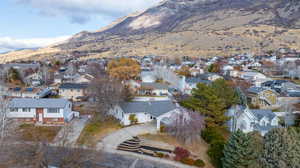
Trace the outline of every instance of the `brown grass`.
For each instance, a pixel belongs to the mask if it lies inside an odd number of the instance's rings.
[[[78,144],[83,145],[89,146],[91,147],[95,147],[98,141],[99,141],[107,135],[121,128],[121,126],[118,121],[112,118],[110,118],[105,121],[93,121],[87,124],[81,134],[77,141]]]
[[[36,126],[32,124],[23,124],[21,125],[20,125],[18,130],[21,140],[28,141],[43,141],[52,142],[58,133],[61,128],[62,127],[52,126],[54,127],[46,126]]]

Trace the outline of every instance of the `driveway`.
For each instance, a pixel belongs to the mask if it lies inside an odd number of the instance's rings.
[[[54,140],[53,145],[75,145],[77,140],[79,137],[86,124],[88,120],[88,116],[81,116],[81,118],[77,118],[73,119],[70,123],[64,126],[60,131]]]
[[[127,140],[132,139],[132,137],[137,136],[143,134],[154,134],[157,132],[156,127],[157,126],[153,123],[149,123],[145,124],[137,125],[134,126],[126,127],[115,132],[103,138],[103,140],[97,145],[97,149],[114,149],[116,150],[118,145]]]

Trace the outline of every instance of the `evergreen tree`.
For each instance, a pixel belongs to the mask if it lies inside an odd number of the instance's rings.
[[[239,96],[237,92],[228,84],[226,80],[222,79],[217,79],[219,80],[214,81],[211,86],[215,91],[216,95],[225,103],[226,107],[226,108],[230,108],[231,106],[235,104],[239,104]]]
[[[300,168],[300,153],[299,134],[293,129],[287,130],[289,129],[283,128],[278,128],[271,131],[267,134],[265,135],[264,140],[264,147],[262,156],[261,160],[264,168]]]
[[[239,130],[238,131],[232,134],[224,148],[223,153],[224,153],[224,157],[222,159],[223,168],[248,168],[252,167],[255,163],[258,155],[252,145],[253,141],[250,136],[246,134]]]
[[[182,102],[182,105],[188,108],[190,108],[201,113],[201,114],[205,116],[205,120],[207,127],[223,127],[224,123],[230,119],[225,115],[226,109],[226,105],[216,94],[214,89],[210,86],[205,85],[205,84],[200,83],[196,86],[198,87],[192,91],[192,97],[186,101]]]

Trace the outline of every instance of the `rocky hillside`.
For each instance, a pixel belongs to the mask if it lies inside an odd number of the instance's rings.
[[[57,51],[80,57],[88,58],[105,56],[126,55],[135,55],[140,56],[152,54],[166,56],[203,56],[224,55],[240,52],[251,52],[255,53],[273,49],[280,47],[288,47],[300,49],[300,0],[166,0],[157,5],[143,12],[134,14],[120,19],[104,29],[94,32],[82,32],[76,35],[67,42],[53,47]],[[33,53],[30,58],[35,56]],[[40,57],[44,56],[39,53]]]

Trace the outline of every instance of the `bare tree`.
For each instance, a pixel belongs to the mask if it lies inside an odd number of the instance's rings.
[[[9,123],[8,122],[8,101],[1,93],[0,98],[0,146],[2,142],[3,142],[6,135],[6,131]]]
[[[204,119],[200,114],[184,108],[180,108],[180,112],[175,114],[171,117],[173,120],[170,125],[167,126],[166,131],[170,134],[174,136],[179,140],[185,143],[189,142],[193,142],[199,139],[201,131],[204,127],[205,123],[204,124]]]
[[[109,115],[108,113],[111,108],[124,100],[124,86],[118,81],[114,79],[112,79],[106,76],[102,76],[102,77],[95,80],[91,83],[89,88],[90,96],[91,97],[93,98],[96,109],[95,110],[99,115],[100,113],[101,118],[104,119]]]

